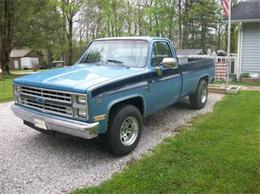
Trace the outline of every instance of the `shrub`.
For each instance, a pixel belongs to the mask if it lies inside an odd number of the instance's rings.
[[[248,73],[242,73],[241,76],[241,78],[251,78],[250,74]]]

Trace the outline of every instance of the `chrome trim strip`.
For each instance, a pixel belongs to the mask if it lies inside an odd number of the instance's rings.
[[[24,87],[33,88],[42,90],[46,90],[56,92],[66,93],[72,95],[70,94],[75,95],[87,95],[84,93],[78,93],[66,91],[58,90],[51,89],[39,87],[34,87],[29,85],[25,85],[19,84],[14,83],[13,85],[15,86],[19,86]]]
[[[71,95],[69,94],[65,94],[64,92],[64,96],[59,95],[55,94],[53,94],[49,93],[47,90],[42,90],[36,91],[36,89],[31,88],[30,90],[26,89],[23,86],[21,89],[21,93],[26,94],[35,94],[43,97],[48,96],[50,96],[49,98],[57,98],[68,99],[67,102],[70,101],[71,101]],[[49,97],[45,97],[47,98]],[[63,99],[62,101],[64,101]]]
[[[60,102],[70,104],[71,103],[71,99],[70,97],[70,101],[65,101],[56,99],[48,98],[43,96],[39,96],[41,97],[42,97],[47,100],[56,102]],[[37,97],[35,98],[40,97],[38,96],[34,95],[21,92],[19,93],[17,93],[25,96],[35,97]]]
[[[72,112],[72,108],[70,107],[63,106],[64,108],[62,109],[63,108],[59,108],[57,107],[62,107],[62,106],[58,106],[49,104],[44,105],[38,104],[37,103],[26,100],[21,100],[23,106],[24,105],[29,105],[31,104],[33,106],[44,107],[41,109],[45,108],[53,110],[55,110],[63,112],[69,112],[71,111],[70,115]]]
[[[48,113],[58,115],[67,117],[72,118],[74,117],[72,115],[64,114],[62,113],[49,110],[44,110],[46,109],[39,108],[25,104],[21,104],[17,102],[17,105],[20,105],[25,107],[34,109],[40,111],[44,113]]]

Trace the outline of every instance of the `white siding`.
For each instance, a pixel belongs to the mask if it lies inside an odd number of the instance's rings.
[[[256,22],[258,23],[243,23],[243,33],[242,38],[243,42],[242,45],[242,58],[241,69],[242,73],[245,72],[259,72],[260,74],[260,22]]]
[[[24,57],[22,58],[21,59],[21,67],[22,69],[29,68],[27,69],[33,68],[33,65],[39,65],[39,58],[35,57]]]

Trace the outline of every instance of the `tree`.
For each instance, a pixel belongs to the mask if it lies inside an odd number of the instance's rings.
[[[0,3],[0,51],[0,66],[5,72],[9,73],[9,65],[8,67],[9,62],[9,58],[12,48],[13,35],[14,31],[15,19],[15,4],[16,4],[15,0],[2,0]]]
[[[222,17],[220,12],[221,8],[220,4],[215,0],[108,0],[8,0],[0,0],[0,28],[0,62],[6,71],[8,71],[8,63],[10,52],[13,47],[21,48],[26,47],[34,49],[46,49],[49,54],[49,63],[53,58],[58,59],[62,56],[66,64],[72,64],[77,57],[91,40],[101,37],[122,36],[141,35],[160,36],[167,37],[176,43],[180,48],[202,48],[205,52],[208,46],[220,49],[224,34]],[[234,27],[231,34],[235,37],[236,32]]]
[[[73,30],[73,26],[77,19],[76,18],[77,14],[80,10],[82,6],[82,0],[57,0],[58,9],[62,10],[61,11],[63,22],[63,29],[66,35],[67,40],[68,44],[67,56],[66,63],[67,65],[71,65],[73,62],[72,63],[73,57],[73,36],[74,32]]]
[[[64,35],[62,19],[60,14],[56,6],[57,5],[52,3],[54,2],[43,0],[32,1],[31,7],[28,12],[28,13],[23,15],[23,19],[20,19],[16,28],[17,33],[15,35],[15,47],[19,48],[23,48],[25,47],[33,49],[45,49],[48,51],[49,63],[54,59],[52,58],[58,58],[65,52],[66,44],[64,40]]]
[[[50,60],[51,62],[53,53],[56,54],[57,50],[59,51],[59,47],[62,47],[63,43],[60,37],[61,33],[61,21],[59,15],[60,15],[55,5],[49,1],[43,0],[2,0],[0,3],[0,16],[1,14],[0,23],[0,63],[5,71],[9,73],[8,63],[9,65],[9,58],[12,48],[23,48],[25,47],[33,49],[47,49],[49,52]]]
[[[214,29],[217,22],[218,9],[219,5],[214,2],[216,1],[212,0],[201,0],[193,2],[191,9],[189,13],[189,17],[188,18],[193,21],[188,23],[193,24],[193,28],[195,23],[195,29],[199,29],[199,31],[195,31],[195,33],[197,32],[199,33],[196,37],[195,41],[199,41],[198,45],[202,48],[204,52],[206,52],[209,40],[215,39],[213,35],[212,37],[212,29]]]

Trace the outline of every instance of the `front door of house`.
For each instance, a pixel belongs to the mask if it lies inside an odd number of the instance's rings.
[[[19,69],[19,64],[18,60],[15,60],[14,63],[14,69]]]

